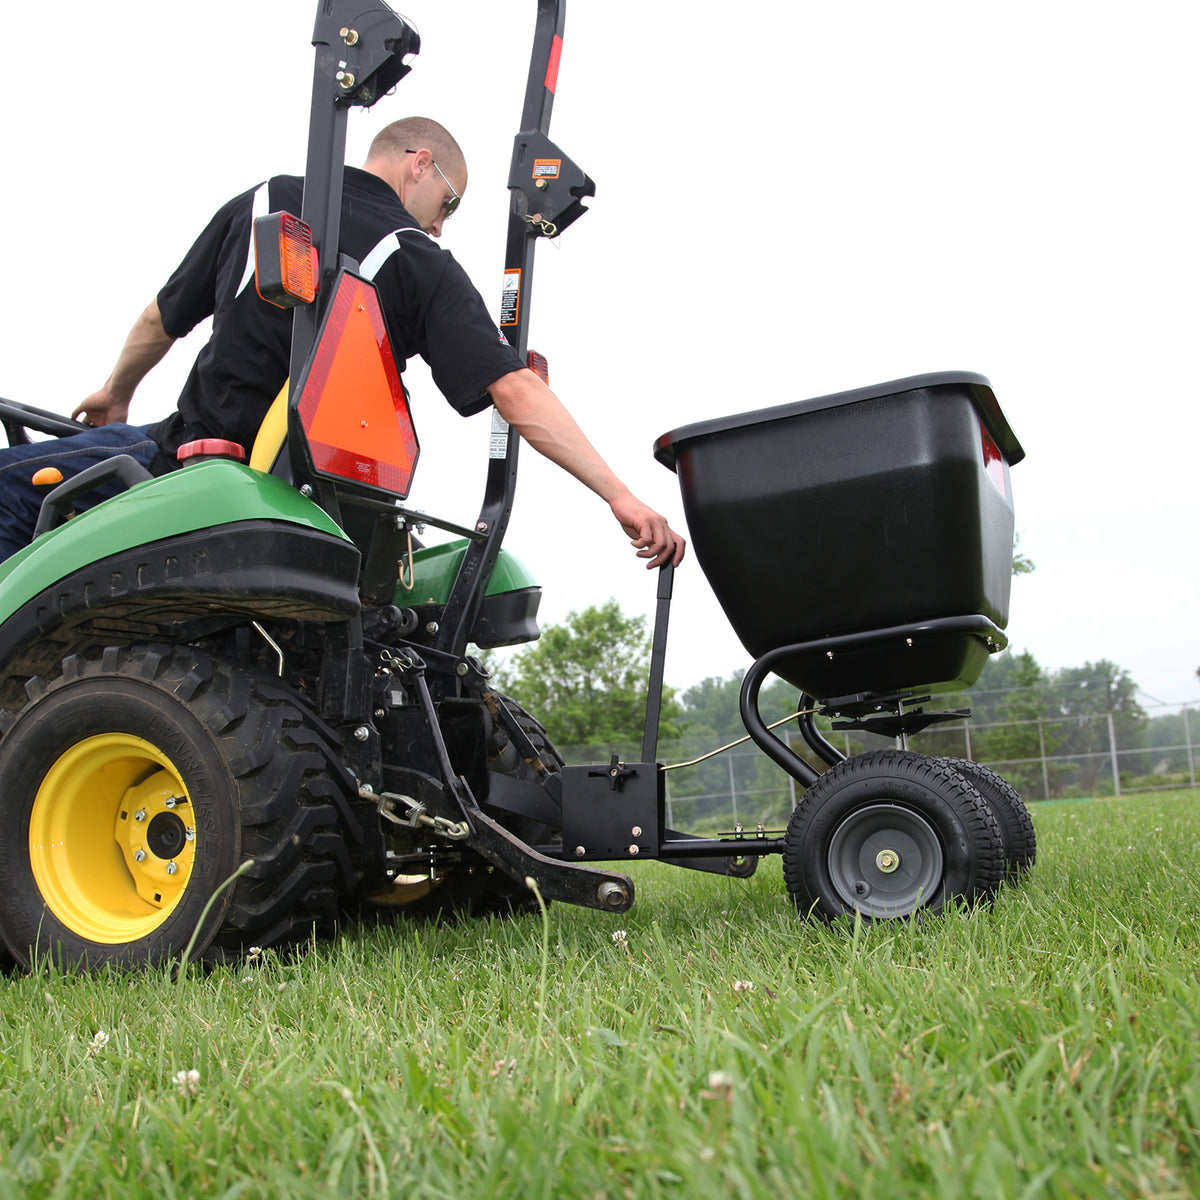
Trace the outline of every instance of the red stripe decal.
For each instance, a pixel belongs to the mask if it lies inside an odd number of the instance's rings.
[[[545,86],[553,94],[556,90],[557,79],[563,43],[560,36],[554,35],[552,43],[545,80]]]

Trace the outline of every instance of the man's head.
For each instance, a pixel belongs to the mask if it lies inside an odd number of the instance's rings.
[[[426,232],[438,237],[449,210],[466,191],[467,169],[461,149],[446,129],[435,121],[421,117],[410,117],[391,123],[378,133],[371,145],[364,168],[380,177],[395,190],[404,206]]]

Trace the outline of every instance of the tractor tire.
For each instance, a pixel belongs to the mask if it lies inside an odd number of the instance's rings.
[[[22,967],[45,954],[72,968],[155,966],[180,961],[190,943],[193,957],[214,965],[238,959],[245,948],[296,946],[335,926],[339,891],[354,886],[339,816],[339,803],[353,793],[353,781],[336,760],[336,739],[280,680],[186,646],[114,647],[66,658],[56,676],[30,680],[26,705],[14,716],[5,713],[0,751],[0,872],[7,884],[0,898],[0,938]]]
[[[361,897],[356,906],[361,916],[385,921],[399,916],[419,918],[464,916],[515,915],[540,912],[536,896],[523,884],[486,864],[453,867],[431,878],[427,875],[398,878],[388,889]],[[561,771],[564,764],[543,726],[510,698],[502,697],[538,754],[538,765],[525,759],[500,721],[489,718],[487,733],[487,765],[490,772],[542,785],[547,775]],[[557,837],[560,831],[531,819],[493,809],[491,815],[528,844],[546,844]]]
[[[799,911],[828,920],[857,913],[865,921],[876,922],[936,913],[955,903],[988,901],[999,885],[1004,863],[1003,845],[997,822],[981,795],[963,776],[937,759],[903,751],[885,750],[855,756],[833,766],[808,788],[792,815],[786,834],[783,865],[786,886]]]
[[[1028,810],[1016,788],[994,771],[970,760],[958,758],[942,758],[949,765],[972,784],[988,804],[996,818],[1004,845],[1005,862],[1004,881],[1011,883],[1019,883],[1036,862],[1036,833]]]

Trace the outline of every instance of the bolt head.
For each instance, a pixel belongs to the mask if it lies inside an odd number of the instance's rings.
[[[177,865],[173,860],[166,865],[166,872],[170,877],[176,874],[178,870]]]
[[[575,847],[574,853],[576,857],[582,857],[586,854],[586,850],[584,846],[580,845]]]
[[[632,856],[636,856],[641,852],[639,847],[636,843],[630,845],[628,849],[628,853]]]
[[[145,850],[140,848],[134,852],[134,858],[136,862],[142,862],[146,859],[146,854]]]
[[[643,831],[640,826],[634,825],[631,831],[632,835],[636,838],[641,836]]]
[[[370,736],[370,729],[366,726],[359,726],[354,731],[354,739],[360,742],[364,742],[368,740]]]
[[[146,819],[146,813],[144,809],[139,809],[134,814],[134,821],[141,822]]]
[[[876,865],[882,874],[890,874],[896,871],[900,865],[900,856],[894,849],[882,849],[876,855]]]

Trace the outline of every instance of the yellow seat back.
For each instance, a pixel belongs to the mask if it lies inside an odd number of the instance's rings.
[[[288,381],[284,385],[269,409],[256,435],[249,459],[249,466],[263,472],[270,472],[286,440],[288,424]]]

